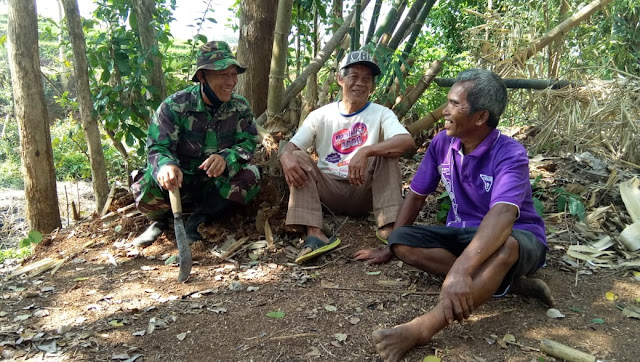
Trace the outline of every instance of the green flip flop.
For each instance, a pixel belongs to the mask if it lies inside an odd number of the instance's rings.
[[[303,244],[302,248],[308,248],[312,249],[312,251],[299,257],[295,259],[295,263],[300,264],[304,263],[306,261],[316,257],[329,251],[336,248],[341,242],[340,238],[333,237],[329,240],[329,244],[325,244],[321,239],[315,236],[308,236]]]
[[[378,228],[376,231],[376,236],[380,241],[386,245],[388,244],[388,240],[381,236],[380,231]]]

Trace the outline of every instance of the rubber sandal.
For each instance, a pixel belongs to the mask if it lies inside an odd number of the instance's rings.
[[[388,245],[388,240],[382,237],[380,233],[380,231],[378,228],[376,231],[376,236],[380,241],[386,245]]]
[[[340,244],[341,240],[337,237],[333,237],[329,240],[329,244],[325,244],[321,239],[315,236],[308,236],[305,240],[303,244],[302,248],[308,248],[312,249],[312,251],[299,257],[295,259],[295,263],[300,264],[304,263],[306,261],[316,257],[329,251],[336,248]]]

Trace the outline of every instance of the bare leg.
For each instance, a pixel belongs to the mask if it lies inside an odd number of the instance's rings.
[[[418,317],[407,323],[402,324],[390,329],[381,329],[374,331],[372,336],[377,350],[382,359],[389,362],[399,361],[406,352],[415,346],[427,344],[436,333],[445,328],[448,324],[445,318],[442,302],[439,301],[435,307],[424,315]],[[505,244],[492,255],[482,266],[473,277],[474,289],[473,301],[476,308],[489,300],[500,285],[509,269],[518,260],[518,245],[516,240],[510,237]],[[443,249],[431,249],[434,253],[426,253],[426,262],[438,263],[437,269],[446,267],[446,262],[434,260],[433,255],[447,256],[452,254]],[[415,252],[421,248],[410,248]],[[434,265],[428,265],[430,271]],[[429,249],[421,249],[427,252]],[[417,260],[421,256],[416,256]]]
[[[445,249],[437,248],[433,248],[429,249],[425,248],[414,247],[398,244],[392,245],[392,250],[395,256],[402,261],[428,273],[442,276],[446,275],[453,265],[457,258],[456,256]]]

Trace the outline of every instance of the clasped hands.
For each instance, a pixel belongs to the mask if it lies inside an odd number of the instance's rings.
[[[307,176],[303,169],[302,165],[294,155],[290,153],[286,153],[281,156],[280,160],[287,184],[294,187],[299,188],[303,186],[307,180]],[[368,166],[368,158],[364,152],[358,151],[349,162],[348,171],[348,178],[351,185],[356,186],[363,185],[365,182],[365,177]]]
[[[166,165],[161,167],[157,175],[157,179],[159,186],[169,191],[182,187],[183,173],[177,165]],[[219,177],[225,170],[227,165],[223,157],[217,154],[213,154],[206,158],[198,168],[205,171],[208,177]]]

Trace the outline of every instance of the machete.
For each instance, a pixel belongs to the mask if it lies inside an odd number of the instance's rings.
[[[185,282],[189,277],[193,262],[191,252],[190,246],[188,243],[185,229],[182,218],[182,207],[179,188],[176,187],[174,190],[170,191],[170,202],[174,217],[174,227],[177,246],[180,260],[178,282]]]

